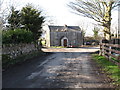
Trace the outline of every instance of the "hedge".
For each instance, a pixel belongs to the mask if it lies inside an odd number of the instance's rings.
[[[23,29],[14,29],[16,30],[11,30],[3,31],[2,34],[2,43],[4,44],[8,44],[15,43],[13,44],[24,43],[30,43],[34,40],[33,37],[33,33],[31,31]]]

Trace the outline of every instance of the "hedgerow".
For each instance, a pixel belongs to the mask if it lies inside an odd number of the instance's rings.
[[[29,43],[33,42],[33,33],[31,31],[23,29],[14,29],[16,30],[11,30],[3,31],[2,34],[2,43],[5,44],[10,44],[15,43],[13,44],[25,43]]]

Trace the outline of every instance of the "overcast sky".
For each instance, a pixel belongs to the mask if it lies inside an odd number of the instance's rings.
[[[88,35],[90,34],[91,36],[92,32],[91,34],[93,26],[92,24],[94,21],[90,19],[80,16],[76,15],[77,14],[71,13],[72,10],[66,5],[71,1],[75,1],[73,0],[4,0],[4,4],[5,3],[3,7],[4,8],[10,4],[11,5],[13,4],[17,9],[21,9],[24,6],[29,3],[33,5],[34,6],[38,7],[42,9],[44,15],[49,17],[47,18],[53,22],[51,22],[47,24],[62,25],[66,24],[69,25],[77,25],[81,26],[82,25],[84,27],[88,27],[87,33]],[[115,26],[117,23],[116,24],[117,20],[117,16],[118,16],[116,11],[115,10],[112,14],[113,14],[112,18],[113,18],[112,24],[113,22]]]

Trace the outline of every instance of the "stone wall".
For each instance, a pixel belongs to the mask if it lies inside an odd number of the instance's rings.
[[[81,46],[82,44],[83,46],[83,36],[81,31],[69,31],[65,32],[50,32],[50,46],[63,46],[63,43],[62,45],[61,40],[65,37],[68,39],[67,44],[67,46],[70,45],[77,47]]]
[[[15,58],[18,56],[26,54],[31,52],[36,51],[38,50],[36,46],[34,45],[36,44],[12,44],[8,45],[2,45],[2,54],[7,55],[8,55],[12,58],[14,59]]]

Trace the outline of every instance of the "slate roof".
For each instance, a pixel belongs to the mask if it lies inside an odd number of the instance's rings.
[[[65,29],[69,30],[73,30],[80,31],[80,27],[78,26],[66,26],[68,27],[64,26],[56,26],[50,25],[48,26],[51,32],[52,31],[57,31],[55,30],[61,31]]]

